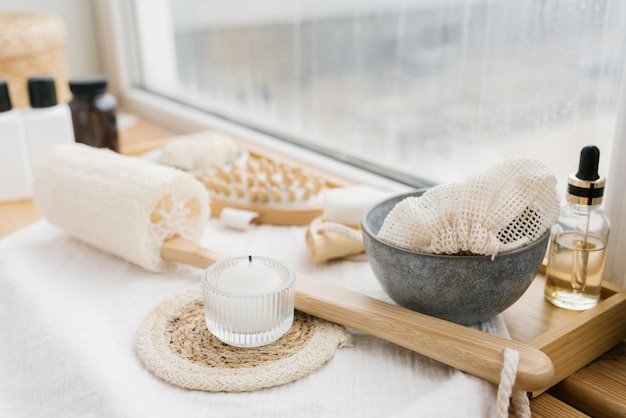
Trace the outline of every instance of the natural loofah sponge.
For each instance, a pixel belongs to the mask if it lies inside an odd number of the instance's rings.
[[[93,148],[82,144],[70,144],[57,147],[46,161],[36,170],[33,187],[34,202],[43,216],[72,236],[102,250],[119,256],[152,271],[162,271],[169,266],[160,256],[160,249],[165,240],[177,235],[196,241],[201,238],[205,223],[209,216],[209,196],[204,186],[190,175],[175,169],[148,163],[138,159],[120,155],[109,150]]]
[[[536,240],[555,223],[559,214],[559,202],[556,191],[556,178],[544,163],[528,158],[517,157],[504,161],[483,172],[468,178],[465,182],[440,185],[430,189],[420,197],[409,197],[398,203],[387,216],[378,234],[380,239],[396,246],[414,251],[442,254],[467,253],[489,255],[518,248]]]
[[[185,135],[167,142],[163,147],[159,162],[162,164],[188,171],[202,171],[206,169],[221,167],[235,158],[238,152],[238,148],[234,140],[226,136],[216,133],[201,132]]]

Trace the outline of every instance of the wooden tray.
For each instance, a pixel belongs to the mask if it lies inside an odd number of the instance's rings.
[[[578,312],[558,308],[546,301],[544,297],[545,276],[542,271],[521,298],[512,306],[504,312],[503,316],[512,339],[543,351],[552,360],[554,368],[554,376],[551,382],[542,389],[532,392],[533,398],[552,386],[585,366],[626,339],[626,290],[609,283],[604,283],[600,303],[595,307],[586,311]],[[306,165],[234,138],[253,155],[271,158],[277,161],[288,161],[293,164]],[[328,187],[340,187],[350,184],[339,178],[334,178],[318,170],[321,175],[328,179]],[[318,212],[314,211],[303,216],[296,215],[297,221],[306,224],[308,218],[314,219]],[[157,145],[151,144],[149,148],[138,146],[134,153],[139,154],[162,144]],[[284,216],[282,212],[269,210],[272,216]]]
[[[545,276],[540,273],[523,296],[512,306],[504,312],[503,316],[512,339],[539,349],[549,356],[553,363],[554,369],[554,380],[542,390],[532,392],[533,398],[560,381],[569,376],[618,344],[626,338],[626,290],[609,283],[604,283],[600,303],[593,308],[586,311],[572,311],[556,307],[544,299]]]

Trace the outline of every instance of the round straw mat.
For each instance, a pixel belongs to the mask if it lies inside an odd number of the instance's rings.
[[[135,348],[138,355],[148,370],[158,377],[170,383],[184,388],[214,392],[241,392],[258,390],[288,383],[307,375],[319,368],[332,358],[337,349],[351,344],[350,334],[342,327],[297,311],[294,316],[294,323],[288,332],[275,342],[265,346],[253,348],[241,348],[225,344],[208,331],[205,322],[202,295],[202,287],[198,285],[163,301],[152,310],[141,325],[136,338]]]

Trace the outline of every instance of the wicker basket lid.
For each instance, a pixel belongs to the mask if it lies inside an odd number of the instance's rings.
[[[35,53],[57,47],[65,42],[67,34],[66,28],[64,22],[57,15],[37,13],[4,13],[0,15],[0,59],[5,59]]]
[[[67,33],[64,21],[56,15],[39,13],[0,13],[0,77],[8,81],[11,99],[15,108],[23,108],[29,105],[27,86],[27,79],[31,76],[47,75],[52,76],[55,80],[58,102],[63,103],[69,102],[71,95],[68,85],[67,66],[65,55],[65,44]]]

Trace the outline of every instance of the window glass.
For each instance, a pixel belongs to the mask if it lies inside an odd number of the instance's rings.
[[[375,170],[429,184],[462,180],[469,174],[516,154],[542,159],[558,174],[560,183],[577,167],[580,147],[596,143],[602,151],[601,168],[607,175],[626,49],[626,2],[619,0],[482,0],[267,0],[262,2],[246,0],[136,0],[134,4],[140,65],[136,85],[222,117]]]

